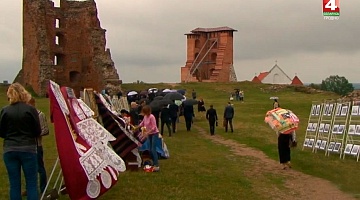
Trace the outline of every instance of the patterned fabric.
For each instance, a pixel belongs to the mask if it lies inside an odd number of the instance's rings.
[[[50,80],[49,94],[51,114],[54,124],[56,143],[62,171],[67,191],[69,195],[70,199],[86,200],[98,198],[112,187],[117,182],[119,173],[125,171],[126,167],[124,162],[108,145],[109,141],[116,140],[113,136],[96,121],[84,111],[76,98],[72,89],[63,87],[61,88],[55,83]]]
[[[293,131],[298,129],[299,119],[292,111],[285,109],[281,108],[277,108],[267,112],[265,118],[265,122],[268,123],[271,128],[276,131],[285,134],[291,134]]]
[[[144,143],[146,139],[140,131],[132,132],[131,130],[127,129],[126,122],[118,116],[111,111],[109,106],[106,106],[106,104],[102,98],[101,94],[95,94],[95,97],[98,108],[100,118],[105,129],[111,133],[116,139],[115,141],[111,141],[110,143],[114,150],[121,158],[125,158],[127,154],[131,152],[134,149],[140,146]]]
[[[49,134],[49,130],[47,120],[45,115],[42,111],[38,110],[39,117],[41,128],[41,132],[40,136],[44,136]]]

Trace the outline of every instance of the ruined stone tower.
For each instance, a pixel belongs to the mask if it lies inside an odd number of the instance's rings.
[[[186,65],[181,68],[181,82],[232,82],[237,80],[233,64],[233,32],[238,31],[228,27],[220,27],[216,28],[197,28],[186,34],[187,38],[187,58]]]
[[[54,7],[54,3],[50,0],[23,0],[23,59],[22,68],[14,81],[19,82],[26,86],[31,86],[36,93],[42,96],[46,94],[47,84],[48,80],[52,80],[63,86],[72,87],[77,93],[84,88],[91,87],[95,90],[99,91],[110,85],[119,88],[121,82],[113,61],[111,57],[110,50],[106,49],[105,29],[101,28],[99,19],[97,17],[97,8],[94,0],[79,1],[69,0],[60,0],[60,7]]]

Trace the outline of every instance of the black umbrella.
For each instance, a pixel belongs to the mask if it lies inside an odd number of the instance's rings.
[[[150,102],[149,106],[151,107],[152,111],[158,111],[162,108],[162,104],[161,104],[160,100],[155,100],[151,102]]]
[[[161,99],[163,100],[159,100],[163,106],[166,105],[175,103],[171,100],[169,99]]]
[[[162,100],[154,100],[148,105],[151,107],[152,111],[157,111],[161,110],[162,107],[166,105],[174,103],[170,100],[168,99],[164,99]]]
[[[163,96],[156,96],[156,98],[155,96],[153,100],[162,100],[163,98]]]
[[[164,96],[164,99],[176,100],[180,100],[184,99],[184,96],[181,94],[177,92],[173,92],[169,93]]]
[[[180,89],[178,90],[177,91],[177,92],[183,95],[185,95],[186,91],[184,89]]]
[[[188,99],[182,102],[184,103],[182,104],[187,105],[197,105],[198,103],[198,101],[194,99]]]

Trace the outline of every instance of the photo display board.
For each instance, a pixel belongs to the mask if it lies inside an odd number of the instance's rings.
[[[360,100],[354,100],[351,107],[349,117],[349,124],[345,142],[344,141],[345,147],[343,157],[344,159],[345,157],[346,156],[351,156],[355,157],[357,161],[359,161],[360,149]]]
[[[306,148],[308,148],[312,150],[313,152],[315,149],[316,144],[317,146],[316,140],[317,142],[317,135],[319,127],[319,123],[321,119],[321,115],[323,111],[323,103],[321,102],[312,102],[312,104],[308,122],[307,125],[305,136],[302,149],[303,150]]]
[[[333,119],[336,107],[336,101],[334,100],[327,100],[323,103],[323,107],[322,112],[320,115],[320,121],[318,127],[317,136],[315,141],[314,152],[317,152],[318,150],[322,150],[326,153],[330,146],[330,149],[333,149],[335,145],[333,144],[329,145],[331,130]]]
[[[338,101],[335,105],[335,109],[333,114],[333,118],[332,125],[329,131],[330,131],[329,135],[328,146],[326,152],[327,156],[331,153],[338,153],[342,158],[345,148],[346,150],[346,146],[345,142],[347,133],[348,122],[351,106],[351,102],[349,101]]]

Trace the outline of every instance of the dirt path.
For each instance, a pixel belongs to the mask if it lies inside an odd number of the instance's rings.
[[[355,199],[352,196],[341,191],[329,181],[305,174],[301,172],[292,169],[282,170],[279,163],[267,157],[262,151],[254,149],[230,139],[226,139],[218,135],[212,136],[203,129],[197,126],[194,126],[204,137],[211,140],[216,143],[230,147],[233,154],[238,156],[247,157],[254,162],[253,167],[245,173],[249,178],[264,179],[264,175],[273,175],[281,177],[285,177],[286,181],[283,186],[289,189],[280,189],[275,186],[271,186],[271,184],[259,183],[259,192],[261,193],[265,192],[271,199],[300,199],[333,200],[346,200]]]

